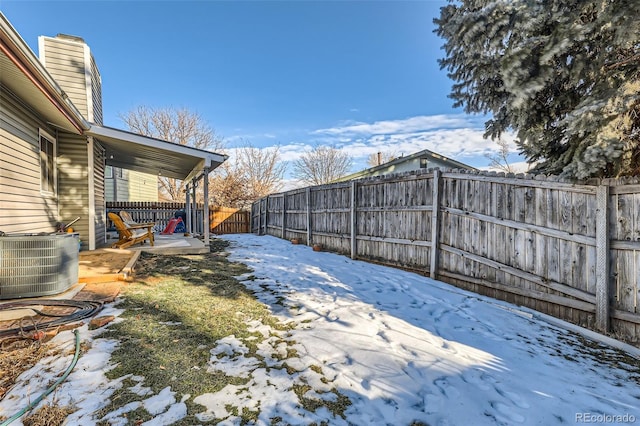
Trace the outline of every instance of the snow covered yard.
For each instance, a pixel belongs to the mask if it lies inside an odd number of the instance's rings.
[[[622,352],[590,341],[540,320],[516,313],[514,306],[477,295],[412,273],[357,261],[335,254],[313,252],[310,248],[267,236],[245,235],[224,236],[232,242],[230,259],[246,264],[255,271],[244,280],[276,314],[296,321],[299,325],[292,333],[302,362],[321,365],[325,373],[335,377],[335,386],[353,402],[346,413],[346,423],[399,425],[420,422],[432,425],[474,425],[515,424],[538,425],[571,424],[597,420],[601,423],[622,424],[640,420],[640,362]]]
[[[231,243],[229,259],[248,265],[254,271],[238,277],[282,321],[292,326],[280,331],[256,319],[247,321],[253,337],[227,336],[204,348],[212,356],[205,367],[192,367],[203,375],[222,371],[227,377],[241,379],[209,394],[179,394],[168,380],[164,389],[152,391],[143,376],[135,374],[110,380],[105,373],[115,367],[110,357],[119,342],[99,337],[102,331],[80,328],[83,341],[90,343],[69,378],[47,400],[76,409],[67,419],[68,425],[133,425],[136,411],[145,410],[147,418],[143,425],[192,424],[192,418],[204,424],[242,424],[244,412],[258,413],[249,424],[299,425],[318,424],[341,425],[546,425],[591,423],[622,424],[640,421],[640,363],[629,354],[591,341],[518,310],[515,306],[489,299],[409,272],[353,260],[340,255],[319,252],[272,237],[243,234],[223,237]],[[0,415],[10,416],[46,387],[69,363],[72,356],[72,332],[66,331],[54,338],[63,353],[49,357],[27,372],[0,403]],[[117,390],[126,387],[138,398],[109,412],[105,409]],[[103,314],[122,315],[120,306],[111,304]],[[190,402],[196,403],[196,413],[188,414]],[[179,323],[162,322],[162,327],[177,327]]]

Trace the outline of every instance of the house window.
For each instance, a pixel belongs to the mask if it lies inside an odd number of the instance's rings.
[[[41,192],[47,194],[54,194],[56,186],[55,175],[55,139],[40,129],[39,135],[40,139],[40,156],[41,178]]]
[[[112,178],[122,178],[123,176],[123,172],[121,168],[114,167],[110,166],[105,166],[105,178],[111,179]]]
[[[428,159],[426,158],[420,158],[420,168],[427,168],[428,166]]]

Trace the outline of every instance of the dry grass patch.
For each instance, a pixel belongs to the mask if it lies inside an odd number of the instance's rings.
[[[253,338],[251,347],[262,339],[262,335],[248,330],[247,322],[257,320],[276,329],[285,329],[254,296],[233,277],[250,271],[244,265],[227,261],[225,257],[215,254],[180,256],[159,256],[145,253],[140,258],[137,268],[137,280],[125,289],[123,301],[117,306],[125,309],[122,322],[113,325],[100,337],[117,339],[121,342],[110,360],[118,366],[106,374],[111,380],[128,374],[144,377],[144,386],[149,387],[156,394],[169,385],[178,399],[184,394],[197,395],[217,392],[229,384],[246,384],[246,379],[227,376],[220,372],[206,372],[211,358],[210,351],[219,339],[232,335],[240,339]],[[112,396],[110,405],[101,411],[98,418],[131,402],[145,399],[134,393],[125,385]],[[189,399],[186,403],[188,408],[188,416],[177,424],[198,424],[194,415],[203,409]],[[153,417],[143,410],[129,413],[128,418],[132,423],[149,420]],[[248,420],[255,414],[246,413]]]
[[[0,353],[0,401],[15,383],[16,379],[25,371],[36,365],[39,360],[47,356],[50,348],[46,345],[28,340],[15,340],[11,342],[7,338],[6,343],[10,343],[7,349],[3,348]]]
[[[74,411],[71,407],[62,407],[49,405],[45,405],[33,413],[22,420],[24,426],[58,426],[63,424],[67,416]]]

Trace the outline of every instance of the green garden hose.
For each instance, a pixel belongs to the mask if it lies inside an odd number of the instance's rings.
[[[75,366],[78,360],[80,352],[80,339],[78,329],[74,330],[75,338],[75,353],[73,359],[71,363],[63,375],[51,386],[35,400],[27,406],[15,414],[10,418],[1,423],[0,426],[6,426],[22,416],[38,404],[58,386],[66,379]]]

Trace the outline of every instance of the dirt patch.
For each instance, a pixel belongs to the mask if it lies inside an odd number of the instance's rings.
[[[127,264],[134,254],[134,252],[125,250],[109,249],[101,249],[93,251],[80,252],[79,257],[79,278],[101,275],[116,274],[120,272]]]

